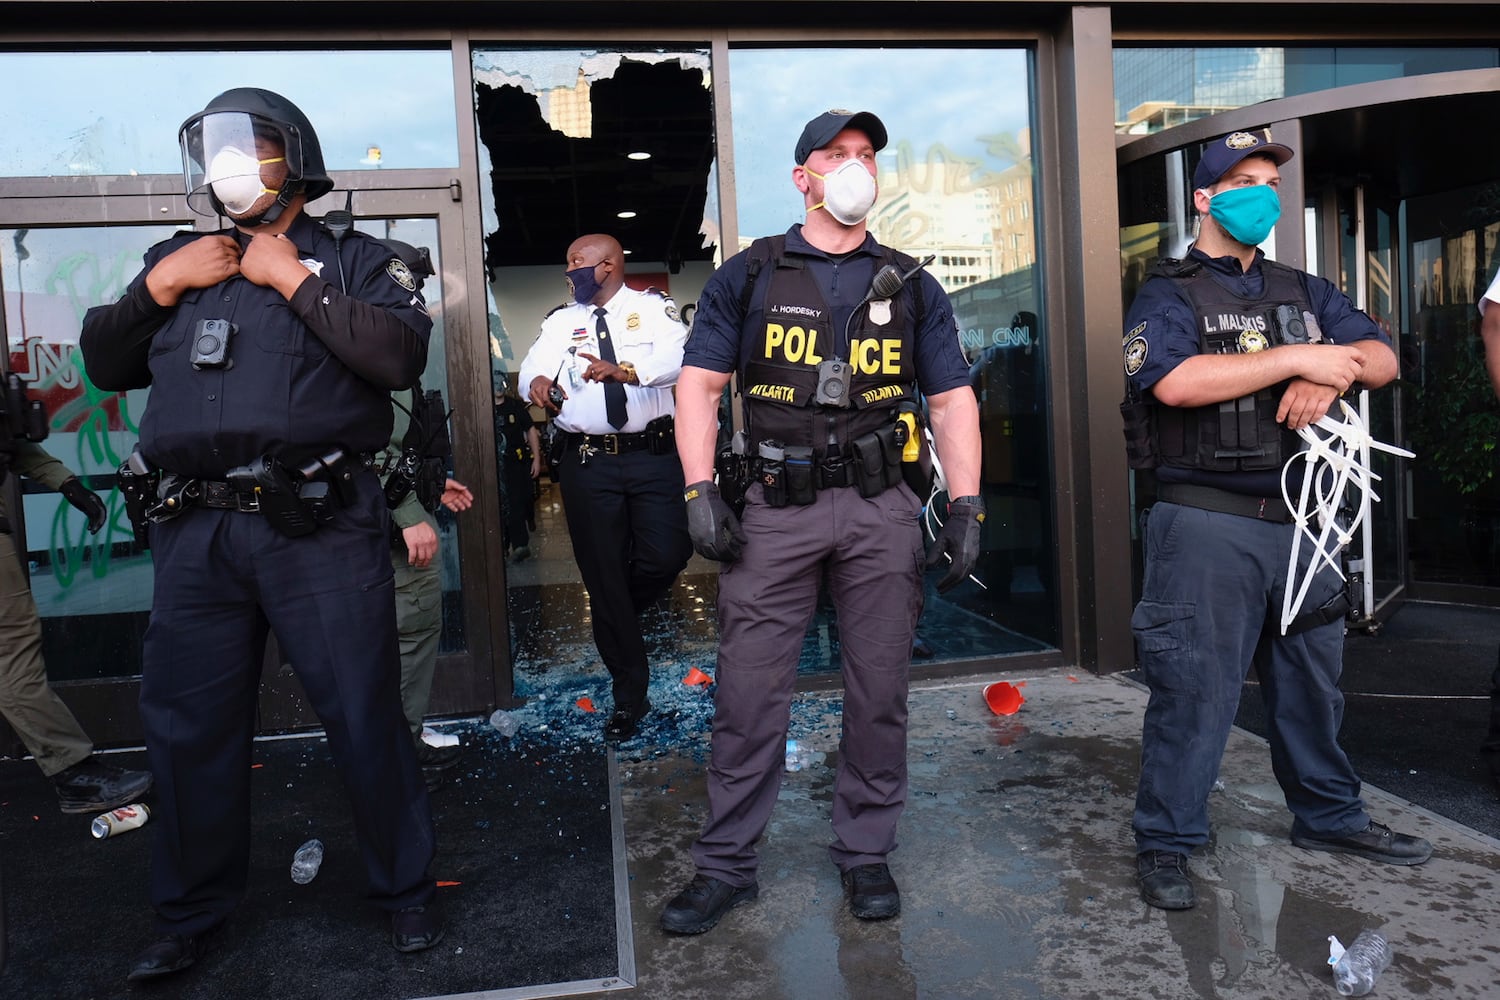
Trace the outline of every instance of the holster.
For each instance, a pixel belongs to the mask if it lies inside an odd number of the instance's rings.
[[[253,509],[262,514],[276,531],[288,537],[300,537],[315,531],[318,520],[330,518],[330,485],[326,480],[315,483],[303,483],[300,488],[286,467],[275,457],[266,454],[246,465],[230,469],[225,478],[238,496],[254,498]]]
[[[650,454],[659,455],[675,453],[675,439],[674,418],[671,414],[658,417],[648,422],[643,432],[647,435],[648,450]]]
[[[161,471],[151,467],[137,445],[117,470],[117,483],[125,504],[127,516],[132,526],[135,542],[143,549],[149,547],[148,526],[151,521],[151,510],[158,504],[158,491],[162,476]]]
[[[737,453],[726,447],[715,456],[715,469],[718,489],[721,497],[738,518],[742,516],[745,503],[745,495],[751,480],[751,463],[748,456]]]

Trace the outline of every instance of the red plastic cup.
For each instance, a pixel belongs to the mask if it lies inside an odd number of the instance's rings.
[[[984,699],[992,711],[997,715],[1008,716],[1016,713],[1025,700],[1018,688],[1009,682],[999,681],[985,686],[983,690]]]
[[[693,686],[700,685],[707,685],[713,683],[713,678],[705,672],[696,667],[692,667],[683,679],[682,684]]]

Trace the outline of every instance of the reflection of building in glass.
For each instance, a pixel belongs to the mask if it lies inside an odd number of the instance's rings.
[[[1116,48],[1114,56],[1117,131],[1133,133],[1153,132],[1216,112],[1285,96],[1286,50],[1279,48]]]
[[[1497,63],[1495,47],[1457,48],[1354,46],[1330,46],[1216,48],[1187,46],[1176,48],[1115,48],[1114,63],[1117,132],[1146,135],[1221,111],[1279,98],[1368,82],[1465,69],[1494,67]]]
[[[1035,260],[1032,174],[1025,136],[1016,146],[1020,161],[998,172],[980,172],[973,161],[955,158],[934,146],[920,164],[903,148],[882,159],[879,200],[870,217],[871,229],[881,241],[916,257],[936,256],[929,269],[946,289],[954,291],[1029,267]]]

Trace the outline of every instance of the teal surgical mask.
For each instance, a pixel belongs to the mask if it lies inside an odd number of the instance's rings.
[[[1215,194],[1210,200],[1210,214],[1232,239],[1248,246],[1256,246],[1265,240],[1279,218],[1280,204],[1276,190],[1268,185],[1259,184],[1250,186],[1231,188]]]

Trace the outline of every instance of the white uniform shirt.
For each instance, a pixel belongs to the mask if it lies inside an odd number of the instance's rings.
[[[1497,272],[1496,276],[1485,293],[1480,299],[1477,305],[1480,315],[1483,316],[1486,308],[1491,302],[1500,303],[1500,272]]]
[[[616,364],[628,362],[635,366],[640,385],[625,385],[628,421],[619,433],[641,432],[652,419],[675,413],[672,388],[680,372],[687,331],[671,298],[622,286],[604,306]],[[563,431],[592,434],[616,433],[606,417],[604,383],[584,380],[582,373],[590,363],[582,354],[603,358],[596,332],[595,305],[569,304],[550,313],[543,321],[538,338],[521,363],[519,378],[524,393],[538,376],[556,380],[568,396],[554,422]]]

